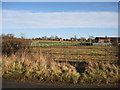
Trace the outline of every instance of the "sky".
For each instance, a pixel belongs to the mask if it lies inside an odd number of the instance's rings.
[[[54,35],[64,38],[69,38],[74,36],[75,34],[78,38],[83,37],[87,38],[90,36],[98,37],[99,36],[107,36],[114,37],[118,36],[118,3],[116,2],[3,2],[2,5],[2,26],[3,28],[2,33],[6,34],[11,33],[18,37],[20,37],[21,33],[23,33],[26,38],[32,38],[46,36],[50,37],[51,36],[56,36]]]
[[[29,0],[29,2],[119,2],[119,0]],[[28,2],[28,0],[0,0],[3,2]]]

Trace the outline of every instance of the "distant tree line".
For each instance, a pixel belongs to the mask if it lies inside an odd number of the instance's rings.
[[[35,40],[59,40],[63,38],[56,36],[54,36],[46,37],[48,36],[41,36],[43,37],[35,38]],[[33,39],[34,39],[34,38],[33,37]]]
[[[49,36],[51,37],[44,36],[37,38],[31,38],[34,40],[48,40],[61,41],[76,41],[85,42],[89,42],[94,43],[95,41],[95,40],[94,36],[89,36],[89,38],[87,40],[85,37],[77,38],[75,34],[74,37],[69,38],[71,39],[66,39],[56,36]]]
[[[61,37],[55,36],[49,36],[51,37],[46,36],[38,37],[39,38],[35,37],[37,38],[32,38],[32,40],[47,40],[60,41],[74,41],[85,42],[94,43],[95,41],[95,37],[93,36],[89,36],[89,38],[87,39],[84,37],[82,37],[78,38],[75,34],[74,36],[69,38],[70,39],[65,39]],[[3,38],[1,39],[15,39],[16,37],[15,38],[14,34],[5,34],[7,35],[3,34],[1,35],[0,36],[1,37]],[[24,36],[24,34],[22,33],[20,38],[17,38],[18,39],[25,39]]]

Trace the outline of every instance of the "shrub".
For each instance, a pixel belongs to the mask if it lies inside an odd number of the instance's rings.
[[[2,41],[2,53],[4,54],[11,55],[11,54],[16,52],[21,49],[29,48],[30,46],[31,41],[29,40],[21,39],[17,38],[13,38],[7,37],[6,38],[4,37]]]

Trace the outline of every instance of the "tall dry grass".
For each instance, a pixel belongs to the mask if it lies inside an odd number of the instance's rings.
[[[115,64],[113,64],[106,62],[105,63],[101,62],[89,62],[88,68],[87,66],[85,72],[81,75],[80,80],[81,83],[99,83],[97,84],[103,83],[101,84],[106,83],[104,84],[113,83],[118,83],[118,82],[120,79],[120,71],[119,73],[120,68],[119,65]]]
[[[2,64],[3,70],[2,75],[3,73],[3,78],[12,78],[16,79],[14,78],[21,79],[33,79],[43,81],[51,81],[51,82],[55,81],[64,82],[77,83],[80,76],[80,75],[76,70],[74,67],[69,64],[63,63],[59,63],[54,61],[50,61],[45,58],[44,57],[40,51],[41,54],[39,54],[39,52],[34,53],[34,49],[33,49],[29,51],[32,51],[30,52],[26,51],[28,50],[21,51],[21,50],[16,53],[11,55],[12,56],[3,55],[3,60]],[[21,52],[23,53],[20,53]]]

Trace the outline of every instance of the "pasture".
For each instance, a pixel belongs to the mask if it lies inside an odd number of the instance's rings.
[[[31,44],[32,47],[45,47],[58,46],[77,46],[82,43],[83,43],[85,42],[73,41],[59,41],[45,40],[33,40]]]
[[[101,61],[106,62],[117,62],[118,60],[118,48],[116,47],[95,46],[58,46],[60,47],[55,46],[53,47],[38,47],[37,49],[38,51],[42,51],[43,55],[47,58],[51,60],[58,61],[72,61],[76,62],[87,61],[91,61],[98,62],[100,61],[103,62]]]

